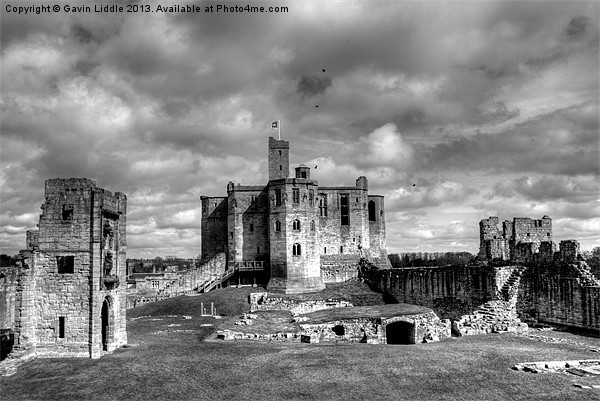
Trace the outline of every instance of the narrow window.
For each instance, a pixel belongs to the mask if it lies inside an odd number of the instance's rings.
[[[327,195],[325,194],[321,194],[321,196],[319,200],[319,206],[320,216],[323,217],[327,217]]]
[[[254,231],[254,224],[250,224],[249,227],[249,231],[252,232]]]
[[[62,220],[72,220],[73,218],[73,213],[74,205],[72,204],[63,204],[62,207]]]
[[[64,316],[60,316],[59,319],[59,338],[65,338],[65,318]]]
[[[279,168],[281,172],[282,170],[282,165],[279,165]]]
[[[376,215],[375,202],[371,200],[368,204],[368,209],[369,221],[376,221]]]
[[[260,247],[257,246],[257,254],[260,254]]]
[[[152,288],[159,288],[160,284],[160,282],[158,281],[152,281]]]
[[[278,151],[280,157],[282,154],[281,150]]]
[[[74,256],[58,256],[57,258],[56,256],[57,262],[58,273],[63,274],[69,274],[74,273]]]
[[[530,233],[527,233],[527,237],[530,237]]]
[[[281,189],[275,189],[275,200],[276,206],[280,206],[282,203]]]
[[[300,199],[299,190],[299,188],[293,188],[293,203],[299,203]]]
[[[310,189],[309,192],[309,204],[312,205],[314,204],[314,190]]]
[[[349,225],[349,202],[348,195],[341,195],[340,199],[341,207],[341,225]]]
[[[315,231],[315,223],[316,222],[312,221],[310,223],[310,229],[311,231]]]
[[[275,224],[275,230],[276,232],[280,232],[281,230],[281,225],[280,221],[276,221]]]
[[[301,178],[307,178],[307,175],[305,171],[301,172]]]
[[[234,233],[232,232],[230,232],[230,238],[233,239],[234,235]]]
[[[256,195],[252,195],[251,198],[251,206],[253,210],[256,210],[257,208],[257,197]]]
[[[301,254],[301,245],[297,243],[295,244],[293,244],[293,256],[300,256]]]
[[[327,252],[327,248],[325,246],[324,248],[324,254],[328,253]]]
[[[301,228],[300,221],[297,219],[296,218],[293,222],[293,227],[291,228],[295,231],[300,231],[300,226]]]
[[[343,246],[340,246],[340,254],[343,254]]]

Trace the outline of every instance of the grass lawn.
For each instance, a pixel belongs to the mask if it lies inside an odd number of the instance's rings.
[[[582,345],[546,343],[529,338],[503,334],[448,339],[437,343],[408,345],[354,345],[203,341],[223,321],[200,316],[199,302],[215,302],[220,313],[228,312],[234,319],[247,310],[244,304],[250,289],[221,289],[199,296],[174,298],[128,311],[128,341],[139,346],[120,349],[99,359],[38,359],[20,366],[14,376],[0,378],[0,400],[123,400],[280,400],[284,399],[305,400],[494,400],[600,400],[600,389],[582,389],[574,387],[574,383],[600,383],[600,378],[557,373],[537,374],[514,371],[509,368],[517,363],[548,360],[599,359],[599,353],[591,352],[587,344],[600,348],[600,339],[587,337]],[[182,315],[193,316],[186,320]]]

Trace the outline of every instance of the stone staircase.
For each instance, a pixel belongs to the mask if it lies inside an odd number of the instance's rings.
[[[527,268],[526,266],[517,266],[503,285],[500,291],[500,299],[511,303],[516,304],[517,297],[519,284],[522,276],[524,272]]]
[[[572,267],[577,271],[579,276],[578,278],[580,281],[581,285],[586,286],[600,286],[600,280],[593,275],[590,270],[586,263],[582,261],[576,264],[573,264]]]

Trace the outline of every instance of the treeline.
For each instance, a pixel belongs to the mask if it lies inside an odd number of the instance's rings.
[[[140,259],[128,258],[127,261],[128,274],[137,273],[162,273],[168,267],[176,266],[178,271],[191,269],[198,267],[199,261],[194,259],[165,259],[158,257],[151,259]]]
[[[465,265],[475,260],[477,256],[467,252],[415,252],[411,253],[403,253],[389,254],[388,256],[393,268],[418,267],[436,266],[457,265]]]

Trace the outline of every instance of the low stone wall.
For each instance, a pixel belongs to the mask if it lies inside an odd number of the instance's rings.
[[[251,312],[275,310],[283,310],[292,312],[294,314],[303,314],[325,309],[345,307],[350,307],[354,306],[350,302],[338,300],[317,300],[299,301],[292,299],[276,297],[269,297],[267,292],[251,293],[249,299]]]
[[[506,332],[522,332],[528,330],[528,325],[520,321],[517,315],[515,307],[511,302],[498,300],[488,302],[480,306],[474,313],[462,316],[459,320],[452,322],[452,331],[457,335],[469,335],[484,334]]]

